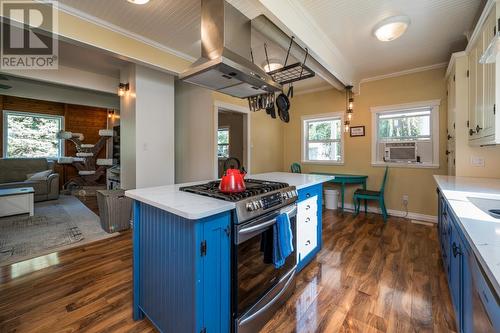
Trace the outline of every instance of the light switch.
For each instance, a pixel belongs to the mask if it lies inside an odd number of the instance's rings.
[[[483,157],[471,156],[470,161],[471,165],[475,167],[484,167],[485,165],[485,161]]]

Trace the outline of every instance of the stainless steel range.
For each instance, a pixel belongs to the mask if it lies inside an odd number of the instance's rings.
[[[232,292],[231,299],[233,328],[234,332],[258,332],[278,309],[290,296],[295,286],[296,262],[296,216],[297,212],[296,203],[298,194],[294,186],[283,183],[246,179],[245,183],[247,191],[236,194],[224,194],[218,190],[218,181],[211,182],[204,184],[180,188],[180,190],[234,202],[236,206],[233,217],[232,248],[232,265],[231,270]],[[280,214],[287,214],[291,223],[294,251],[287,257],[283,266],[276,268],[272,262],[269,251],[272,250],[273,228]]]

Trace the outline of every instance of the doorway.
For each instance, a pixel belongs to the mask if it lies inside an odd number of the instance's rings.
[[[248,149],[247,150],[248,140],[247,136],[248,132],[248,114],[244,112],[231,110],[226,108],[219,107],[217,110],[217,133],[216,137],[217,141],[217,177],[221,178],[224,172],[224,164],[229,157],[238,159],[248,172],[248,164],[249,160],[247,155]]]

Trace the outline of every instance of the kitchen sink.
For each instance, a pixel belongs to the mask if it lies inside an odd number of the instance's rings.
[[[500,200],[490,199],[472,197],[468,197],[469,201],[484,212],[497,219],[500,219]]]
[[[500,219],[500,209],[490,209],[489,211],[490,215],[491,215],[496,218]]]

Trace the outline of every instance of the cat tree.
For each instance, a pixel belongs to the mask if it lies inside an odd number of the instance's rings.
[[[58,159],[58,163],[61,164],[73,165],[78,171],[78,176],[71,179],[64,184],[64,188],[68,189],[70,188],[86,186],[94,186],[99,185],[98,180],[106,174],[106,169],[114,164],[113,159],[98,159],[97,156],[104,147],[109,139],[113,137],[113,130],[104,130],[99,130],[100,138],[96,144],[85,144],[81,142],[84,140],[83,134],[64,131],[60,131],[57,135],[58,139],[70,141],[75,145],[77,151],[76,153],[76,157],[62,157]]]

